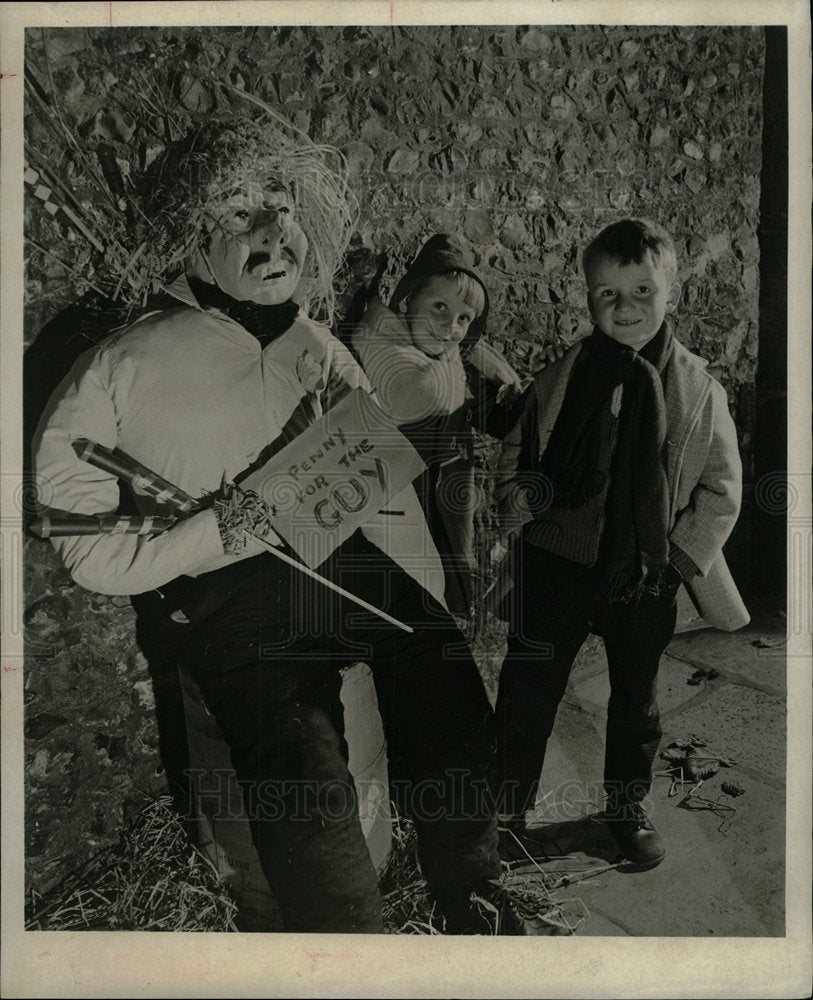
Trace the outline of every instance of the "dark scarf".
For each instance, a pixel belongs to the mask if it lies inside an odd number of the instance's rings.
[[[606,493],[604,526],[595,573],[600,594],[616,601],[641,582],[641,569],[651,570],[668,564],[668,526],[669,496],[663,454],[666,432],[666,418],[661,377],[673,350],[673,339],[667,323],[639,353],[612,340],[597,328],[585,341],[543,459],[543,469],[554,487],[552,506],[577,510],[590,498]],[[623,385],[615,446],[608,414],[614,390]]]
[[[278,305],[262,305],[249,301],[239,301],[222,291],[218,286],[201,280],[193,276],[187,276],[189,286],[201,307],[205,309],[214,308],[219,309],[246,329],[256,338],[263,348],[291,327],[299,311],[299,306],[290,300]]]

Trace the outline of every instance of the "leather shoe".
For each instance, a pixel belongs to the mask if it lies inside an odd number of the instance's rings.
[[[621,852],[626,859],[643,868],[655,867],[662,861],[666,853],[663,841],[640,803],[629,803],[605,814],[605,821]]]

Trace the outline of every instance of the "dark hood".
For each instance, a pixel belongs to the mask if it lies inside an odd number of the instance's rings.
[[[462,350],[473,345],[484,332],[489,308],[489,298],[487,290],[482,280],[474,269],[471,252],[458,237],[446,234],[437,234],[429,239],[421,249],[407,271],[398,283],[389,305],[390,310],[397,311],[398,304],[430,276],[455,271],[461,271],[472,277],[484,290],[484,307],[482,313],[473,320],[461,345]]]

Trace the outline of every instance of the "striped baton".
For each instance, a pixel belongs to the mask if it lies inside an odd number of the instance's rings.
[[[111,473],[130,485],[134,492],[152,497],[158,502],[171,506],[180,513],[187,514],[200,509],[204,506],[188,494],[118,449],[109,449],[85,438],[78,438],[73,441],[73,449],[80,459],[103,470]]]

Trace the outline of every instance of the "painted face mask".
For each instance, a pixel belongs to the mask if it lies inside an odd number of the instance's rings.
[[[307,238],[295,219],[295,209],[292,196],[271,180],[264,183],[252,181],[242,183],[216,204],[213,209],[213,218],[207,247],[201,251],[201,258],[212,279],[220,289],[239,301],[251,301],[263,305],[277,305],[290,299],[302,275],[308,248]]]

